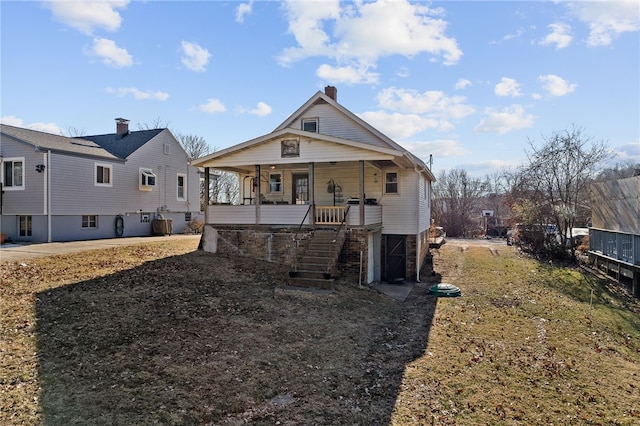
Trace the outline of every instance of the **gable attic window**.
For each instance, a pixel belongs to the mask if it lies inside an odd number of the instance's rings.
[[[112,187],[112,165],[107,164],[95,163],[95,177],[94,182],[95,186]]]
[[[164,143],[163,146],[163,152],[165,155],[169,155],[170,153],[170,144],[168,143]]]
[[[302,130],[305,131],[309,132],[318,133],[318,118],[312,118],[310,119],[302,119]]]
[[[24,158],[5,158],[2,162],[2,175],[0,180],[3,184],[3,189],[8,190],[24,190],[25,188],[24,184],[25,178]]]
[[[151,169],[140,168],[139,190],[144,191],[151,191],[156,183],[156,176]]]

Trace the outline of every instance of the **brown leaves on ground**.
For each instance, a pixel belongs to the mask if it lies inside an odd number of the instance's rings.
[[[448,242],[435,255],[436,278],[458,285],[465,296],[439,300],[428,294],[429,282],[418,283],[403,305],[375,292],[349,283],[339,283],[335,293],[290,290],[285,285],[285,267],[238,257],[230,258],[197,251],[195,241],[156,243],[1,265],[0,424],[200,424],[205,425],[282,424],[417,425],[428,424],[635,424],[640,418],[640,356],[638,302],[608,290],[610,285],[588,279],[576,271],[537,264],[505,246],[493,251],[471,245],[462,249]]]

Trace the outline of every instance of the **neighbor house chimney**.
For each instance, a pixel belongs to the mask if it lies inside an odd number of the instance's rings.
[[[119,139],[125,136],[129,133],[129,120],[122,118],[116,118],[116,135]]]
[[[337,88],[334,86],[326,86],[325,89],[325,94],[333,100],[337,102]]]

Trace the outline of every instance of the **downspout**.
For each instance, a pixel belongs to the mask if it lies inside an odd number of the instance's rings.
[[[51,185],[51,150],[47,150],[49,151],[45,154],[46,158],[45,162],[46,166],[46,187],[45,191],[47,215],[47,225],[48,229],[47,242],[52,242],[52,214],[51,210],[52,208]]]

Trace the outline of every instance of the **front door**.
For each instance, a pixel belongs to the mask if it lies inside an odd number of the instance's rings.
[[[292,177],[293,184],[292,199],[292,204],[309,204],[309,181],[308,172],[303,174],[293,174]]]
[[[406,237],[402,235],[386,235],[385,248],[386,278],[387,282],[401,282],[405,280],[406,276]]]

